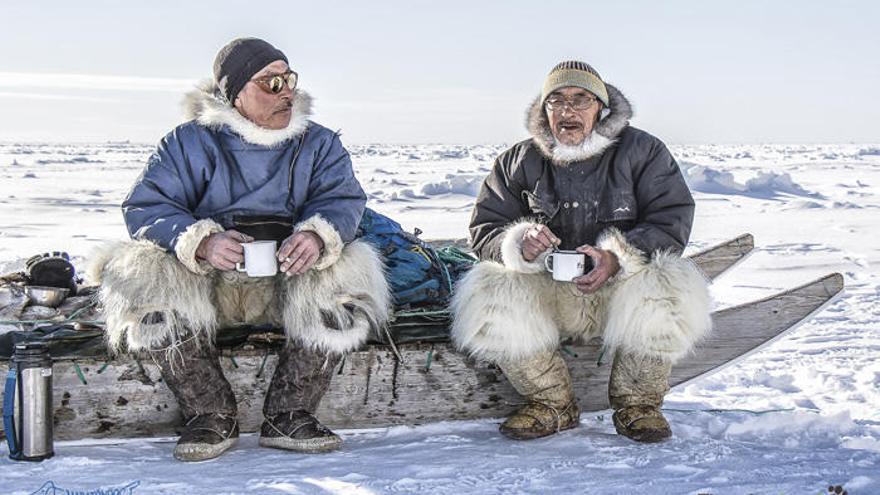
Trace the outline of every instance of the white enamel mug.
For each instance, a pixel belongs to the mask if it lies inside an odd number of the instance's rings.
[[[243,263],[236,263],[236,270],[245,273],[250,277],[262,277],[273,276],[277,273],[278,269],[276,254],[276,241],[272,240],[265,240],[246,243],[242,243],[245,259]]]
[[[545,258],[544,263],[546,270],[552,273],[552,278],[558,281],[571,282],[573,278],[579,277],[585,273],[586,263],[586,255],[577,251],[563,250],[558,250],[551,253]]]

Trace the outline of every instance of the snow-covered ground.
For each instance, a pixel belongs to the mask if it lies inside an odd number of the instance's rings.
[[[581,427],[548,439],[517,444],[496,434],[497,421],[448,422],[421,426],[342,431],[345,449],[333,454],[306,456],[258,448],[256,436],[245,435],[236,449],[212,462],[185,465],[171,460],[174,439],[56,443],[56,458],[40,463],[15,463],[5,458],[5,446],[0,449],[0,492],[25,494],[48,488],[48,493],[117,489],[117,493],[283,493],[306,494],[441,493],[697,493],[824,494],[829,485],[844,485],[850,494],[880,494],[880,304],[880,145],[672,146],[697,200],[697,215],[690,250],[700,249],[748,231],[755,235],[757,249],[751,257],[712,285],[718,308],[746,302],[837,270],[846,276],[847,293],[827,309],[773,345],[730,368],[671,392],[665,406],[676,437],[659,445],[638,445],[614,434],[609,415],[584,414]],[[0,274],[20,269],[31,254],[64,249],[81,261],[96,244],[126,235],[118,206],[141,169],[152,147],[125,143],[94,144],[0,144]],[[464,237],[474,196],[502,146],[405,145],[352,146],[355,168],[374,208],[399,220],[407,229],[420,228],[424,238]]]

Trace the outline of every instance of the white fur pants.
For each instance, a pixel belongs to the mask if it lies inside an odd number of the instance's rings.
[[[249,278],[239,273],[214,271],[206,276],[192,272],[172,255],[149,241],[126,241],[109,246],[96,256],[97,266],[90,266],[92,282],[101,284],[100,296],[106,321],[108,343],[112,349],[135,351],[172,345],[188,334],[205,332],[211,342],[217,329],[235,323],[283,325],[288,337],[306,346],[326,352],[343,353],[356,349],[365,342],[370,332],[384,326],[390,314],[390,296],[380,257],[367,242],[355,241],[345,247],[337,261],[321,270],[313,269],[302,275],[289,277],[281,274],[265,278]],[[160,312],[163,317],[159,322],[144,321],[144,315]]]
[[[676,361],[689,352],[711,327],[711,304],[706,279],[691,261],[670,254],[658,253],[636,272],[611,280],[595,294],[588,295],[579,292],[572,283],[553,281],[548,273],[523,273],[489,260],[478,264],[458,283],[452,305],[453,314],[452,339],[458,347],[477,358],[493,362],[515,362],[537,353],[557,349],[560,340],[571,337],[583,342],[600,335],[609,348]]]

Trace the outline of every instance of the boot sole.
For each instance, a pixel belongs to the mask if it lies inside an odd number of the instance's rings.
[[[671,438],[672,434],[671,429],[648,429],[640,431],[634,431],[628,430],[614,418],[614,423],[615,429],[619,435],[641,443],[657,443]]]
[[[174,458],[180,461],[187,462],[198,462],[212,459],[217,457],[237,444],[238,438],[230,438],[215,444],[195,443],[191,444],[177,445],[174,450]]]
[[[506,437],[513,440],[531,440],[550,436],[560,432],[575,428],[579,425],[579,421],[562,427],[558,430],[539,430],[513,429],[499,428],[499,432]]]
[[[304,453],[318,453],[334,451],[340,448],[342,444],[341,438],[336,435],[331,436],[307,439],[296,439],[288,437],[261,437],[258,444],[263,447],[294,451]]]

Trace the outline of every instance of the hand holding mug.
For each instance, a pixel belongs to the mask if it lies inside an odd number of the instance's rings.
[[[203,239],[196,250],[196,257],[206,261],[213,267],[220,270],[227,271],[235,269],[236,264],[244,260],[241,243],[254,241],[251,237],[234,230],[226,230],[228,231],[214,233]]]
[[[620,266],[616,255],[611,252],[586,245],[577,248],[576,251],[584,254],[590,257],[593,261],[594,269],[583,275],[572,280],[580,292],[589,294],[597,291],[612,277],[619,271]]]
[[[295,233],[284,240],[277,256],[278,260],[281,264],[280,270],[288,276],[297,275],[304,273],[312,267],[318,259],[324,246],[323,240],[315,233],[310,231],[301,231]]]
[[[535,225],[524,233],[521,244],[521,250],[523,258],[528,262],[534,261],[541,253],[554,248],[560,244],[561,240],[545,225]]]

